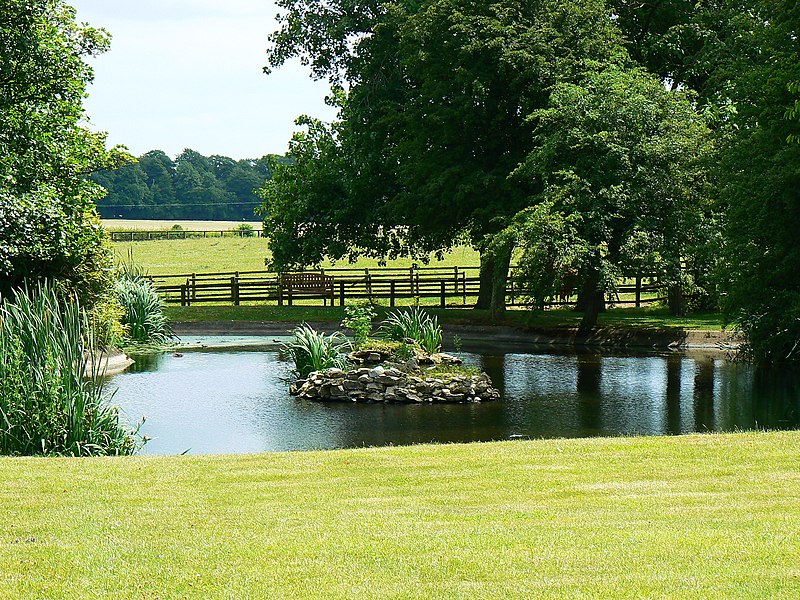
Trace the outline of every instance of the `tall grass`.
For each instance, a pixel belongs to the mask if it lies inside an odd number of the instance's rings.
[[[132,261],[122,267],[120,271],[120,276],[114,287],[114,291],[117,299],[123,308],[122,324],[125,330],[127,338],[135,344],[144,345],[163,345],[169,343],[173,336],[169,321],[163,312],[164,304],[152,283],[146,276],[143,271],[135,266]]]
[[[436,353],[441,349],[442,339],[442,331],[436,316],[432,316],[418,306],[407,309],[391,312],[381,326],[380,331],[386,338],[397,341],[403,341],[410,338],[416,342],[428,353]]]
[[[107,404],[108,396],[104,387],[104,364],[97,359],[106,341],[97,339],[85,313],[76,300],[63,298],[51,284],[41,284],[34,288],[18,292],[14,299],[6,298],[0,304],[0,455],[66,455],[71,456],[132,454],[140,446],[138,434],[121,424],[117,409]]]
[[[328,336],[315,330],[305,323],[293,330],[292,339],[282,347],[283,351],[295,362],[295,371],[300,378],[305,378],[313,371],[319,371],[331,368],[347,368],[348,364],[347,358],[343,352],[351,347],[345,337],[339,333],[335,333]]]

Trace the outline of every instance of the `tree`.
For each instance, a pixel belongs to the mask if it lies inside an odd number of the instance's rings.
[[[82,102],[93,73],[84,59],[105,51],[109,38],[104,31],[75,23],[75,10],[58,0],[5,0],[0,15],[0,293],[7,294],[28,278],[47,277],[66,281],[88,298],[100,292],[103,284],[103,270],[107,265],[107,246],[93,203],[101,192],[100,187],[84,178],[91,171],[118,162],[121,152],[106,152],[104,136],[91,133],[81,125],[84,114]]]
[[[327,254],[333,258],[364,253],[387,257],[399,253],[440,251],[466,239],[481,250],[482,276],[480,306],[501,310],[511,250],[491,241],[519,211],[528,206],[536,192],[527,181],[508,177],[534,148],[529,113],[546,105],[552,88],[561,81],[578,81],[598,66],[626,60],[618,34],[603,2],[591,0],[560,2],[552,0],[494,2],[458,0],[411,1],[389,4],[377,2],[355,5],[348,1],[284,0],[278,4],[285,9],[281,28],[271,37],[270,68],[296,56],[310,64],[316,77],[328,77],[334,89],[332,100],[340,109],[340,121],[329,128],[305,118],[309,131],[296,137],[291,153],[294,163],[278,170],[263,192],[265,228],[281,227],[281,236],[270,236],[275,267],[283,267],[281,256],[293,259],[293,266],[313,263]]]
[[[570,271],[579,273],[580,294],[585,303],[581,329],[591,329],[604,305],[604,295],[622,275],[636,268],[661,274],[666,280],[680,278],[680,263],[691,245],[699,243],[703,233],[703,206],[709,181],[704,160],[710,149],[710,132],[695,111],[687,94],[667,90],[658,78],[641,69],[612,68],[589,75],[581,84],[558,83],[547,108],[535,111],[530,118],[535,125],[536,147],[514,175],[542,189],[535,209],[522,214],[515,228],[524,251],[522,266],[544,285],[556,286]]]
[[[725,129],[725,145],[720,166],[722,174],[720,195],[728,210],[726,262],[726,293],[724,307],[729,319],[738,324],[747,337],[750,351],[754,358],[767,362],[800,361],[800,355],[800,247],[797,233],[800,228],[800,145],[791,142],[798,133],[798,123],[789,117],[797,99],[795,82],[800,81],[800,8],[795,1],[778,0],[773,2],[753,2],[753,8],[758,26],[743,32],[744,43],[756,50],[749,59],[736,62],[725,93],[734,109],[730,127]]]

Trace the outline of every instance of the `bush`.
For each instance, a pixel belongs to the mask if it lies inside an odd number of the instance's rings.
[[[415,341],[428,353],[436,353],[441,349],[442,333],[437,317],[430,315],[416,305],[415,307],[401,311],[391,312],[380,328],[381,334],[390,339],[400,342],[410,338]]]
[[[121,425],[117,409],[108,404],[104,386],[104,370],[93,360],[107,344],[105,340],[98,339],[78,301],[60,296],[52,285],[44,284],[30,291],[20,291],[13,300],[6,298],[0,305],[0,455],[62,455],[71,456],[132,454],[142,445],[137,433]]]
[[[163,345],[169,343],[173,336],[167,317],[163,313],[163,302],[152,283],[141,271],[131,264],[123,267],[119,278],[114,287],[116,297],[124,310],[122,324],[125,329],[127,337],[131,342],[141,345]]]
[[[241,223],[233,230],[241,237],[255,237],[255,232],[253,226],[247,223]]]
[[[330,368],[337,368],[346,369],[348,365],[347,357],[343,354],[343,350],[350,348],[349,343],[343,335],[336,333],[329,336],[318,332],[305,323],[293,330],[292,340],[282,347],[283,351],[294,361],[296,374],[301,378],[306,378],[312,371],[320,371]]]
[[[372,330],[372,321],[377,315],[373,306],[367,301],[360,301],[345,307],[345,319],[342,321],[341,326],[351,329],[354,333],[355,340],[358,345],[363,345],[367,340]]]

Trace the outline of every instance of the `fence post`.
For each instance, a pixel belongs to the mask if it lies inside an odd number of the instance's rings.
[[[191,306],[191,301],[193,300],[192,295],[192,293],[190,287],[190,281],[187,277],[187,279],[184,285],[185,289],[185,296],[186,306]]]
[[[636,277],[635,301],[635,307],[640,309],[641,303],[641,298],[642,278],[640,273]]]
[[[393,279],[390,284],[390,307],[395,307],[395,287],[396,283]]]
[[[345,285],[343,281],[339,283],[339,296],[340,306],[343,307],[345,306]]]
[[[466,278],[466,272],[462,272],[462,301],[463,305],[467,305],[467,299]]]
[[[191,289],[190,296],[192,300],[196,300],[196,285],[197,283],[196,278],[196,274],[192,272],[191,279]]]
[[[186,306],[186,296],[187,294],[186,285],[182,285],[180,288],[181,307]]]
[[[240,304],[239,291],[239,279],[238,274],[231,278],[231,297],[233,304],[237,306]]]
[[[446,307],[446,284],[445,280],[441,280],[440,285],[440,296],[441,294],[440,303],[441,307],[444,308]]]
[[[458,293],[459,271],[458,266],[454,266],[454,294],[457,295]]]
[[[276,281],[277,285],[277,296],[278,306],[283,306],[283,287],[282,278],[279,274]]]

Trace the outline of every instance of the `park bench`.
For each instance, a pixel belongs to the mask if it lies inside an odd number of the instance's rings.
[[[282,306],[285,298],[288,305],[292,305],[293,296],[306,297],[322,297],[324,306],[327,306],[327,300],[330,299],[332,306],[334,301],[334,277],[318,273],[292,273],[290,274],[282,274],[279,279],[278,292],[278,304]]]

